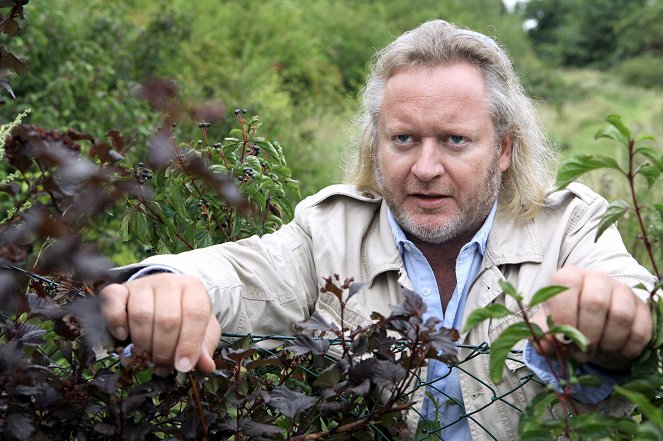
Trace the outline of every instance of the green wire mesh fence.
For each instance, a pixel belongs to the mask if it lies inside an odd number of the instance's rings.
[[[515,400],[511,399],[513,394],[530,382],[535,382],[544,385],[533,373],[529,372],[518,379],[519,383],[506,392],[500,392],[488,382],[465,369],[463,365],[476,357],[490,357],[490,345],[485,342],[478,345],[457,345],[458,350],[463,349],[466,354],[458,363],[449,366],[449,370],[445,377],[450,375],[453,369],[458,369],[466,376],[481,384],[490,393],[484,394],[485,398],[483,403],[475,404],[473,410],[467,412],[463,402],[447,394],[444,390],[438,389],[434,385],[440,378],[429,380],[417,376],[417,382],[408,395],[414,395],[418,389],[423,388],[430,392],[435,391],[452,403],[460,407],[461,411],[457,418],[442,425],[435,421],[428,421],[423,414],[414,407],[411,409],[419,416],[420,422],[418,441],[429,440],[444,440],[443,433],[447,428],[459,423],[464,419],[470,419],[480,427],[490,439],[498,440],[491,431],[489,427],[481,424],[474,416],[499,402],[504,403],[515,412],[522,413],[524,409]],[[275,356],[278,351],[263,348],[259,346],[267,342],[272,346],[280,348],[287,342],[295,340],[294,336],[222,333],[222,342],[229,345],[240,339],[248,338],[252,344],[257,345],[264,356]],[[511,361],[523,365],[524,363],[519,355],[523,355],[521,350],[512,350],[513,357],[508,357]],[[380,437],[376,439],[390,440],[394,439],[380,431],[377,426],[373,424],[373,428]],[[307,366],[301,366],[302,370],[306,371],[309,375],[315,376],[320,373]],[[326,339],[333,345],[340,345],[339,339]],[[332,357],[327,357],[331,363],[337,361]],[[363,415],[358,415],[359,419]]]
[[[420,417],[419,440],[444,440],[444,430],[466,419],[471,420],[484,431],[488,438],[498,440],[489,428],[479,422],[476,416],[497,403],[503,403],[514,412],[520,413],[524,410],[514,395],[519,389],[531,382],[542,383],[528,370],[512,388],[506,391],[499,391],[488,381],[473,374],[465,365],[477,357],[490,357],[490,347],[488,343],[482,343],[478,345],[457,345],[459,353],[464,355],[455,364],[448,364],[449,369],[445,377],[450,375],[453,370],[458,370],[463,376],[479,383],[484,391],[482,402],[473,404],[471,410],[466,409],[464,403],[457,398],[446,394],[444,390],[436,388],[435,384],[439,379],[430,380],[415,374],[414,385],[402,399],[404,405],[415,394],[423,388],[428,392],[435,392],[460,409],[456,418],[443,424],[438,421],[429,421],[414,407],[410,408]],[[287,343],[296,340],[296,336],[222,333],[222,343],[229,347],[241,340],[248,340],[251,346],[257,348],[260,357],[276,357],[279,352]],[[60,286],[56,281],[10,265],[0,265],[0,269],[11,270],[22,274],[40,285],[49,292],[55,292]],[[296,368],[306,373],[309,382],[319,376],[324,369],[311,363],[304,363]],[[377,439],[390,440],[395,438],[383,432],[377,424],[369,422]],[[256,374],[266,376],[270,374],[270,369],[278,369],[272,365],[267,364],[255,372]],[[327,362],[327,366],[338,362],[338,358],[334,358],[334,350],[324,355]],[[514,350],[510,358],[512,362],[522,364],[521,352]],[[326,339],[332,347],[342,345],[338,339]],[[80,292],[77,297],[85,297]],[[357,415],[360,420],[365,415]]]

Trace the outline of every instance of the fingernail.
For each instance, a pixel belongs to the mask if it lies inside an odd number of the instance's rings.
[[[117,327],[115,330],[115,335],[118,340],[124,340],[128,337],[126,329],[123,327]]]
[[[177,360],[175,367],[180,372],[188,372],[191,368],[191,363],[189,358],[187,357],[182,357]]]

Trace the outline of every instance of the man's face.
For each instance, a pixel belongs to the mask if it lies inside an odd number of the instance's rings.
[[[488,98],[483,78],[475,68],[466,62],[447,66],[425,67],[420,66],[398,72],[388,80],[384,92],[379,122],[379,141],[376,160],[376,176],[379,188],[398,223],[409,235],[429,243],[441,243],[456,239],[469,239],[480,227],[497,197],[502,173],[510,166],[511,150],[508,138],[498,140],[487,108]]]

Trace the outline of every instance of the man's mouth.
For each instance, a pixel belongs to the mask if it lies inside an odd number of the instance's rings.
[[[441,194],[419,193],[411,193],[410,196],[416,206],[423,209],[436,209],[440,208],[447,203],[450,198],[449,196]]]

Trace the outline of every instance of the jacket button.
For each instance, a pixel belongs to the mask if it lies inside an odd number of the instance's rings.
[[[364,192],[363,191],[362,196],[369,199],[373,199],[376,197],[370,192]]]

